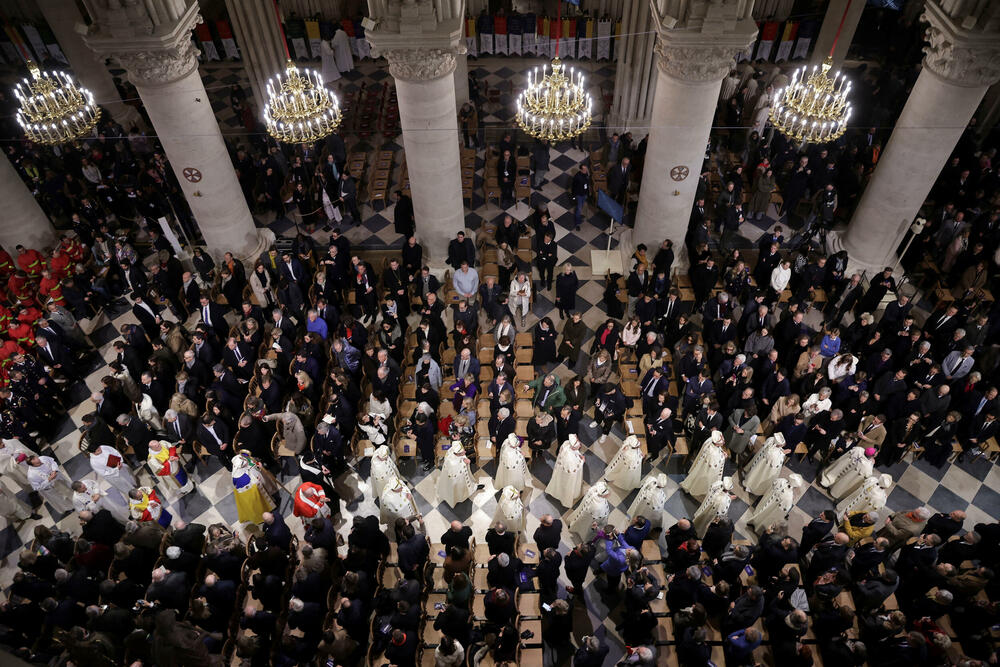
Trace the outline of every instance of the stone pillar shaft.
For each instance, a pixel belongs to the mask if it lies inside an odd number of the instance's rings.
[[[456,68],[453,76],[456,101],[457,106],[460,107],[470,99],[468,76],[468,62],[466,54],[456,54]]]
[[[927,0],[922,20],[929,23],[923,68],[898,120],[890,140],[858,205],[843,241],[852,263],[875,271],[893,263],[896,249],[919,210],[990,85],[1000,78],[1000,6],[980,4],[974,16],[967,13],[973,7],[944,0]]]
[[[682,16],[669,16],[659,11],[660,0],[650,0],[653,22],[658,34],[655,48],[657,69],[656,89],[652,104],[651,125],[633,237],[635,242],[656,248],[666,237],[674,242],[680,265],[686,265],[686,256],[682,249],[710,131],[723,79],[733,65],[735,54],[742,51],[755,40],[757,30],[746,3],[720,3],[696,0],[671,8],[684,11]]]
[[[286,58],[272,0],[226,0],[226,5],[239,48],[244,68],[247,73],[258,115],[263,112],[266,100],[266,83],[275,73],[284,72]]]
[[[648,32],[652,29],[651,15],[647,4],[637,1],[625,7],[624,28],[626,36],[621,39],[621,45],[616,54],[616,71],[614,97],[609,123],[614,129],[624,131],[637,124],[646,124],[650,117],[658,77],[653,68],[655,35]]]
[[[86,45],[76,27],[84,25],[84,20],[75,2],[68,2],[64,0],[36,0],[37,4],[69,62],[76,77],[82,85],[92,92],[97,103],[108,110],[114,119],[127,131],[134,125],[145,128],[145,122],[137,109],[133,106],[122,102],[121,97],[112,76],[103,63],[103,58],[98,58]]]
[[[0,159],[0,199],[3,203],[3,214],[0,218],[0,244],[12,257],[16,256],[15,247],[20,244],[26,247],[43,250],[55,241],[56,233],[50,220],[5,154]]]
[[[866,4],[864,0],[831,0],[826,12],[819,34],[814,45],[812,61],[820,64],[829,54],[836,38],[837,31],[843,18],[843,26],[833,54],[834,68],[838,67],[846,57]],[[844,11],[847,10],[847,15],[844,19]],[[851,5],[847,6],[849,1]]]

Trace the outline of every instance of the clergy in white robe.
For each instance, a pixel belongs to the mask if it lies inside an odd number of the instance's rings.
[[[570,434],[567,440],[560,447],[549,484],[546,487],[545,492],[557,500],[564,506],[568,508],[572,507],[581,493],[583,480],[583,471],[585,458],[582,449],[582,444],[575,434]]]
[[[733,481],[731,477],[725,477],[712,483],[704,499],[693,515],[692,522],[697,535],[703,538],[711,522],[717,517],[725,517],[728,513],[732,498]]]
[[[416,506],[409,488],[398,476],[394,481],[388,482],[379,498],[381,523],[391,527],[397,518],[408,519],[418,514]]]
[[[713,430],[710,436],[704,442],[699,453],[685,478],[681,484],[681,488],[687,493],[695,497],[701,497],[707,494],[712,484],[722,479],[726,456],[724,445],[724,439],[721,432],[717,430]]]
[[[748,523],[753,525],[758,532],[764,531],[770,526],[776,523],[785,521],[788,513],[794,504],[794,490],[802,486],[803,480],[800,475],[793,473],[786,478],[778,477],[772,481],[771,489],[759,501]]]
[[[161,415],[153,404],[152,399],[148,394],[143,394],[141,403],[136,404],[137,415],[155,431],[159,432],[164,430]]]
[[[0,516],[6,519],[8,523],[17,522],[22,522],[32,517],[41,518],[39,515],[33,515],[32,509],[4,484],[0,481]]]
[[[380,498],[385,486],[389,481],[399,477],[399,472],[396,463],[393,459],[391,451],[387,445],[381,445],[375,449],[371,461],[370,483],[374,499]]]
[[[583,540],[590,538],[592,534],[592,524],[596,523],[600,527],[605,526],[612,509],[609,499],[610,490],[604,480],[599,480],[589,489],[573,512],[568,516],[569,530]]]
[[[654,475],[650,475],[641,486],[637,495],[628,511],[629,518],[633,519],[638,516],[642,516],[649,520],[654,528],[662,525],[664,507],[668,497],[669,478],[664,474]]]
[[[836,507],[837,516],[842,520],[847,516],[856,512],[876,512],[882,509],[885,505],[889,489],[892,484],[892,477],[887,474],[869,476],[862,485],[851,495],[843,499]]]
[[[97,480],[78,480],[72,483],[73,496],[72,500],[74,508],[78,512],[88,510],[95,513],[103,509],[108,510],[115,519],[123,523],[127,521],[130,515],[128,501],[116,488],[111,487],[106,490],[102,490],[101,486]]]
[[[264,514],[275,509],[275,505],[272,499],[265,490],[265,484],[261,470],[256,461],[245,451],[232,458],[232,466],[231,475],[238,515],[238,522],[262,523]]]
[[[36,454],[17,439],[5,439],[0,440],[0,472],[4,477],[13,481],[23,490],[28,491],[32,488],[27,479],[27,470],[26,466],[19,464],[17,459],[19,454],[23,454],[25,459],[29,459]]]
[[[102,445],[91,451],[89,457],[91,466],[98,476],[121,493],[123,499],[136,485],[134,478],[125,462],[121,453],[113,447]]]
[[[322,40],[320,48],[321,60],[321,72],[324,82],[331,82],[341,79],[341,74],[337,66],[335,52],[332,42],[332,40]]]
[[[784,435],[777,433],[767,439],[762,447],[753,457],[743,473],[743,487],[751,494],[760,496],[765,494],[770,488],[772,480],[779,476],[785,461],[786,455],[783,449],[785,444]]]
[[[470,498],[477,488],[477,484],[471,473],[470,461],[467,457],[460,441],[452,441],[451,446],[444,458],[437,482],[437,493],[439,500],[446,503],[452,507]]]
[[[519,490],[511,486],[506,486],[502,490],[492,522],[493,526],[499,521],[505,524],[508,530],[521,533],[524,529],[524,507]]]
[[[635,435],[629,435],[624,440],[619,450],[606,469],[605,478],[610,482],[620,488],[629,491],[638,488],[641,484],[643,455],[640,442]]]
[[[530,475],[525,457],[522,449],[523,443],[517,435],[512,433],[504,441],[501,446],[494,486],[499,489],[508,486],[512,486],[520,491],[529,485]]]
[[[834,498],[841,499],[854,493],[872,473],[876,448],[853,447],[835,460],[824,470],[820,478],[821,485],[827,488]]]
[[[354,69],[353,56],[351,49],[350,40],[346,32],[338,27],[331,41],[331,45],[333,49],[337,69],[342,73],[348,72]]]
[[[137,521],[154,521],[164,528],[168,528],[172,521],[172,515],[164,506],[155,489],[148,487],[138,487],[129,493],[129,509],[131,517]]]
[[[147,462],[152,473],[157,480],[162,480],[165,488],[178,488],[183,495],[194,490],[194,485],[181,463],[176,446],[172,445],[163,441],[153,440],[149,444],[149,450]]]
[[[27,467],[26,475],[30,486],[42,496],[53,508],[57,514],[63,514],[72,510],[72,491],[66,477],[59,469],[59,464],[50,456],[33,456],[29,458],[22,459],[23,453],[17,456]]]

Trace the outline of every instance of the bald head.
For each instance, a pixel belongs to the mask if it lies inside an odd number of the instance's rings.
[[[846,533],[842,532],[838,532],[834,537],[835,543],[839,545],[848,545],[850,542],[850,537]]]
[[[450,529],[455,532],[459,532],[463,529],[463,524],[459,521],[455,520],[450,523]]]

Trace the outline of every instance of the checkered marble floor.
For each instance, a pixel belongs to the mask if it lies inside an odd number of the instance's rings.
[[[925,505],[936,511],[966,510],[968,517],[966,527],[1000,518],[1000,473],[991,462],[981,459],[959,463],[947,463],[938,471],[923,460],[900,462],[888,470],[895,482],[888,499],[888,510],[899,511]],[[547,182],[531,196],[533,205],[547,204],[555,222],[560,259],[575,265],[583,282],[577,296],[578,306],[591,329],[608,317],[602,301],[603,283],[591,279],[589,250],[607,247],[606,217],[590,210],[581,230],[573,232],[573,214],[567,193],[568,182],[585,153],[565,147],[554,148]],[[492,459],[474,467],[474,475],[485,487],[471,498],[453,508],[436,500],[437,470],[426,472],[409,459],[399,466],[409,483],[431,539],[436,542],[452,520],[463,521],[480,537],[487,530],[496,507],[497,490],[492,486],[497,464]],[[90,411],[89,391],[99,387],[120,324],[135,321],[125,304],[87,328],[100,353],[84,383],[73,388],[72,406],[53,443],[42,451],[58,459],[72,479],[95,477],[86,458],[77,448],[82,415]],[[235,526],[236,510],[228,472],[216,461],[209,461],[194,472],[197,491],[184,497],[167,497],[167,504],[178,518],[201,523],[223,522]],[[369,460],[361,459],[336,481],[344,502],[337,529],[346,536],[353,516],[379,512],[368,482]],[[833,500],[818,486],[816,465],[792,459],[783,473],[799,472],[808,484],[800,488],[788,521],[793,535],[820,511],[834,506]],[[596,633],[604,637],[612,648],[610,664],[623,653],[623,643],[615,629],[622,611],[610,609],[595,587],[587,586],[586,621],[578,616],[574,629],[578,636]],[[539,517],[547,513],[564,517],[571,510],[543,493],[552,473],[553,455],[530,467],[533,479],[524,496],[529,537],[539,525]],[[347,237],[362,249],[398,248],[402,240],[391,230],[392,211],[374,211],[364,206],[365,224],[345,229]],[[664,524],[668,526],[681,517],[690,517],[699,504],[678,488],[684,477],[683,461],[677,456],[659,461],[655,469],[644,464],[644,474],[665,472],[670,480],[670,495],[665,507]],[[584,490],[602,477],[606,465],[614,455],[624,435],[617,427],[605,443],[599,443],[599,431],[589,428],[586,416],[580,430],[586,453]],[[0,522],[0,556],[14,555],[29,538],[36,523],[52,524],[56,519],[45,505],[41,522],[28,521],[17,530]],[[469,228],[476,229],[483,220],[500,220],[506,211],[518,219],[525,219],[531,210],[523,204],[505,210],[478,200],[466,215]],[[755,498],[746,494],[737,473],[730,516],[735,522],[737,537],[753,537],[746,525]],[[287,462],[278,479],[283,483],[281,512],[291,514],[291,495],[300,480],[295,462]],[[612,485],[612,523],[623,526],[636,491],[627,492]],[[539,291],[528,326],[549,315],[560,327],[551,292]],[[743,226],[747,247],[776,224],[773,209],[768,218]],[[565,381],[585,369],[585,360],[574,370],[561,365],[553,370]],[[278,220],[271,225],[280,235],[294,234],[291,220]],[[72,514],[58,521],[59,526],[71,531],[78,530],[78,522]],[[0,587],[9,587],[14,567],[0,569]],[[566,552],[576,541],[564,527],[562,551]],[[314,237],[325,242],[328,232],[318,231]],[[293,521],[289,525],[301,535],[301,526]],[[139,478],[148,482],[148,473],[142,472]]]

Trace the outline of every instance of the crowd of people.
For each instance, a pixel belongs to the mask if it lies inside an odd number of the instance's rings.
[[[16,557],[18,570],[0,612],[0,643],[31,662],[84,665],[211,665],[234,656],[248,665],[396,665],[509,663],[527,664],[528,647],[544,644],[544,665],[605,666],[612,646],[602,632],[580,636],[575,608],[599,595],[626,648],[618,664],[653,666],[673,655],[682,667],[757,665],[769,651],[775,664],[983,665],[995,663],[1000,523],[971,523],[960,509],[914,507],[896,512],[833,502],[854,474],[851,493],[920,456],[936,468],[984,455],[997,432],[1000,315],[995,304],[1000,226],[995,150],[966,132],[932,193],[927,226],[904,265],[928,264],[941,303],[926,318],[914,306],[917,287],[899,283],[891,267],[866,279],[849,271],[846,253],[826,254],[825,231],[848,216],[885,140],[873,129],[828,145],[799,147],[755,121],[773,91],[755,74],[734,73],[723,87],[722,109],[749,129],[714,136],[715,155],[702,175],[686,239],[637,248],[628,271],[605,285],[606,322],[590,331],[575,299],[582,282],[571,265],[558,266],[554,223],[542,206],[524,224],[510,217],[471,236],[460,230],[447,249],[448,275],[432,274],[414,232],[412,203],[397,194],[396,227],[407,242],[378,268],[335,227],[323,247],[307,232],[249,262],[196,249],[188,271],[149,221],[171,210],[187,234],[198,236],[172,172],[154,143],[103,120],[101,139],[55,153],[11,143],[7,155],[51,215],[71,224],[54,248],[0,250],[1,305],[0,388],[0,513],[15,527],[42,520]],[[296,216],[311,233],[321,220],[362,222],[341,139],[316,146],[235,150],[234,163],[250,205]],[[49,447],[97,352],[79,322],[130,307],[136,324],[123,324],[99,391],[92,392],[79,443],[95,478],[70,480]],[[455,506],[483,489],[470,467],[486,453],[496,456],[497,513],[483,535],[456,521],[442,535],[429,535],[403,470],[416,452],[426,472],[437,467],[437,501]],[[173,514],[206,471],[230,470],[239,525],[189,523]],[[832,501],[798,533],[785,522],[799,477],[754,476],[773,451],[778,471],[790,455],[817,472]],[[615,133],[604,150],[610,195],[628,208],[645,147]],[[344,511],[335,480],[351,467],[369,476],[361,492],[378,501],[378,516],[353,513],[347,539],[337,533]],[[566,520],[545,514],[534,532],[526,529],[524,494],[536,470],[553,466],[545,493],[567,510]],[[680,460],[691,464],[681,488],[703,504],[694,515],[663,523],[671,472]],[[733,471],[748,494],[762,498],[750,524],[756,539],[740,539],[728,511]],[[584,442],[621,438],[619,451],[584,493]],[[780,221],[749,250],[740,249],[743,226],[768,214],[778,194]],[[570,186],[578,226],[593,194],[589,167],[584,164]],[[634,496],[625,526],[611,525],[610,485]],[[524,628],[520,601],[538,593],[541,638]],[[280,479],[293,461],[302,478],[284,515]],[[509,134],[497,149],[498,172],[520,151]],[[552,294],[561,325],[533,305],[543,291]],[[75,511],[80,531],[43,521],[43,510],[58,522]],[[624,419],[638,410],[643,426],[630,434]],[[690,269],[675,271],[675,251],[687,254]],[[530,263],[517,253],[530,236]]]

